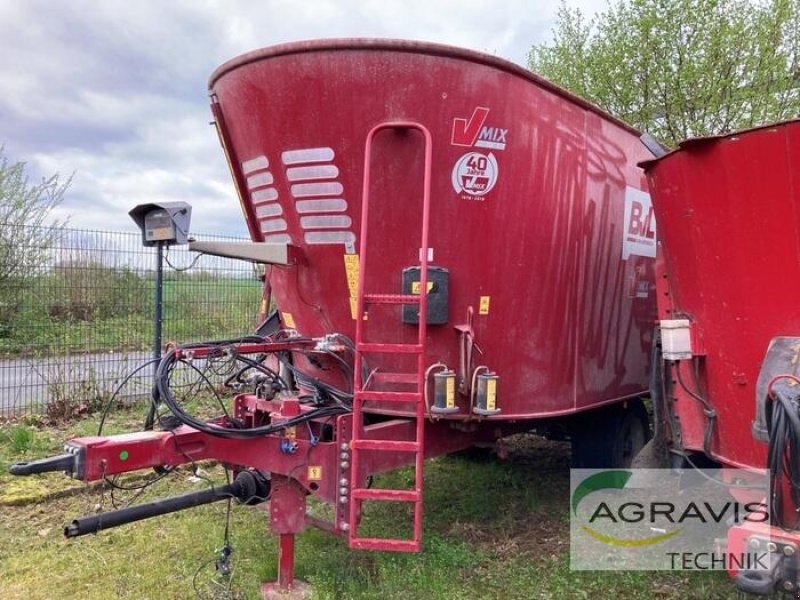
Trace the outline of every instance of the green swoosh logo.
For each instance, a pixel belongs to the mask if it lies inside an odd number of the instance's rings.
[[[573,514],[577,515],[577,507],[583,498],[596,491],[604,489],[623,489],[632,475],[631,471],[617,470],[610,470],[594,474],[581,482],[574,491],[572,497],[572,506]]]

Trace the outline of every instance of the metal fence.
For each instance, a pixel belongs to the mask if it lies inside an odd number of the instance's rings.
[[[132,233],[0,226],[0,410],[0,416],[79,410],[104,402],[130,371],[151,358],[153,345],[156,249],[143,247],[140,235]],[[262,284],[254,267],[245,262],[191,253],[184,246],[170,246],[166,254],[163,293],[164,304],[163,339],[182,342],[217,339],[241,335],[253,331],[260,305]],[[127,398],[148,393],[151,371],[145,368],[122,391]],[[236,239],[194,233],[196,239],[209,240]]]

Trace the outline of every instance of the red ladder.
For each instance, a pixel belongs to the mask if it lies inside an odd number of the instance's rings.
[[[380,123],[370,131],[366,139],[360,238],[360,275],[358,284],[353,414],[353,426],[351,443],[352,457],[350,482],[349,543],[350,548],[411,552],[417,552],[421,549],[425,411],[423,392],[425,381],[425,350],[427,311],[427,291],[429,253],[428,248],[432,151],[432,139],[429,130],[419,123],[406,121]],[[368,259],[368,234],[370,170],[373,140],[376,134],[385,129],[414,129],[421,133],[425,142],[421,241],[420,246],[420,295],[367,293],[365,287]],[[369,343],[364,340],[364,312],[371,304],[419,304],[418,335],[417,344]],[[366,501],[410,502],[414,504],[413,539],[361,537],[357,533],[362,504]],[[415,439],[407,441],[370,439],[364,437],[363,403],[369,401],[413,403],[415,408],[414,422]],[[414,454],[415,489],[369,489],[364,486],[359,470],[362,459],[370,453],[395,452]],[[381,373],[381,380],[412,384],[416,389],[404,392],[368,390],[362,378],[362,368],[364,353],[399,353],[416,355],[416,373]]]

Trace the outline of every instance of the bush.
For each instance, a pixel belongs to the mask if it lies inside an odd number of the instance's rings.
[[[128,268],[116,269],[90,259],[75,259],[59,263],[49,276],[51,280],[48,287],[55,292],[48,305],[47,311],[50,318],[58,321],[79,322],[149,314],[152,310],[152,285]]]
[[[93,367],[75,366],[65,362],[58,370],[55,376],[47,384],[48,396],[45,406],[45,416],[50,423],[61,423],[68,422],[77,418],[91,415],[103,409],[110,396],[110,392],[105,387]]]

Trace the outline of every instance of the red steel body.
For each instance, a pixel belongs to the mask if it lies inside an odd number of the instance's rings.
[[[487,419],[524,419],[564,415],[644,393],[646,389],[655,310],[653,262],[656,238],[644,178],[636,163],[649,157],[636,131],[517,66],[486,55],[432,44],[378,40],[342,40],[290,44],[248,53],[221,66],[210,79],[212,107],[253,240],[292,244],[304,254],[303,264],[268,268],[268,282],[286,325],[310,337],[339,332],[354,338],[358,272],[362,184],[368,180],[370,199],[370,288],[400,295],[402,269],[420,264],[419,234],[425,146],[418,131],[387,128],[375,133],[365,178],[365,142],[371,129],[391,121],[415,123],[430,131],[432,139],[429,263],[449,270],[450,284],[447,324],[427,326],[424,364],[439,362],[458,370],[464,330],[473,333],[472,366],[485,365],[500,376],[498,399],[501,413]],[[414,344],[418,326],[400,323],[400,306],[371,307],[368,338],[395,344]],[[394,372],[414,372],[415,356],[370,356],[370,368]],[[442,418],[462,419],[470,415],[468,394],[458,395],[459,412]],[[369,410],[413,416],[413,411],[374,403]]]
[[[693,361],[680,361],[685,383],[709,399],[717,415],[710,451],[714,458],[728,465],[761,469],[766,466],[766,444],[755,440],[751,432],[756,406],[756,381],[770,341],[774,336],[800,336],[800,313],[797,309],[797,299],[800,295],[800,249],[798,242],[800,195],[800,120],[733,134],[687,141],[669,155],[645,164],[655,208],[662,245],[667,285],[659,297],[659,312],[662,319],[688,318],[692,323]],[[673,385],[674,408],[679,418],[682,445],[687,449],[702,451],[707,419],[700,404],[677,385]],[[671,378],[677,379],[674,365]]]

